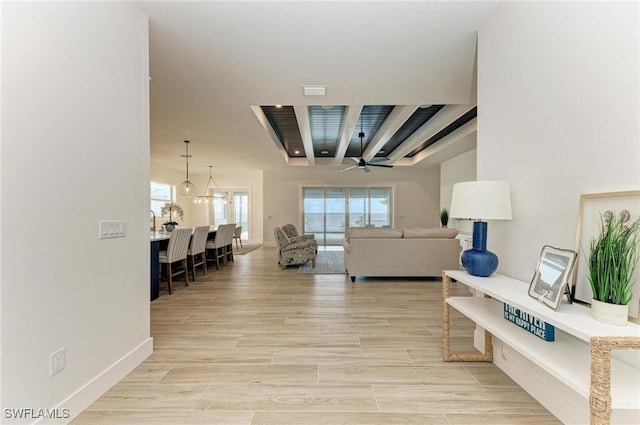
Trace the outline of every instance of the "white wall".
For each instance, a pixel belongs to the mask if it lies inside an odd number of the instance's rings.
[[[128,3],[3,3],[2,23],[1,252],[1,289],[2,351],[1,378],[3,423],[13,423],[4,416],[4,408],[69,408],[73,417],[148,355],[152,351],[149,326],[149,248],[147,218],[149,190],[148,95],[148,23],[136,6]],[[126,220],[127,237],[98,241],[98,221],[106,219]],[[49,378],[49,354],[65,346],[67,369]]]
[[[248,242],[253,243],[262,242],[263,228],[263,193],[262,170],[246,170],[238,171],[226,169],[222,170],[213,168],[212,174],[219,187],[223,190],[234,189],[244,189],[250,192],[251,215],[250,219],[251,227]],[[182,196],[177,192],[177,201],[181,206],[185,213],[183,221],[177,220],[180,226],[191,227],[209,224],[210,206],[203,204],[195,204],[193,200]],[[151,180],[175,185],[179,187],[186,177],[185,171],[179,171],[151,162]],[[204,193],[209,177],[208,168],[206,174],[199,173],[193,174],[190,167],[190,178],[196,189],[196,194],[200,195]],[[158,217],[157,227],[165,221]]]
[[[446,208],[450,211],[453,186],[456,183],[476,180],[476,172],[477,150],[473,150],[465,153],[446,161],[442,162],[440,166],[440,208]],[[472,221],[468,220],[457,220],[451,217],[449,220],[449,227],[456,227],[460,232],[472,233]]]
[[[640,188],[639,25],[639,4],[635,2],[513,2],[500,5],[479,32],[478,89],[478,179],[505,179],[511,183],[514,221],[490,224],[488,247],[499,255],[501,272],[523,280],[530,279],[543,244],[574,249],[580,194],[636,189]]]
[[[386,186],[391,185],[395,187],[394,224],[395,228],[412,227],[428,227],[439,226],[439,196],[440,178],[438,168],[426,169],[406,169],[399,167],[392,169],[375,169],[368,174],[356,169],[343,173],[339,172],[339,168],[315,169],[306,167],[292,168],[282,171],[264,171],[264,238],[265,242],[274,243],[273,228],[292,222],[302,232],[301,190],[301,186]]]
[[[0,310],[0,408],[3,408],[2,373],[3,358],[2,331],[2,315]],[[2,160],[2,142],[1,144],[2,136],[2,103],[0,100],[0,188],[2,187],[3,183],[1,168]],[[2,99],[2,62],[3,53],[2,42],[2,31],[0,28],[0,99]],[[0,308],[2,305],[2,277],[1,273],[3,257],[2,256],[2,243],[0,242]],[[0,241],[2,240],[2,193],[0,190]],[[3,2],[0,2],[0,23],[2,22],[3,12]]]

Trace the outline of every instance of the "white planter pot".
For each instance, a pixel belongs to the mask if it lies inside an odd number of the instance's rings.
[[[606,303],[593,299],[591,307],[591,314],[594,319],[608,324],[617,325],[628,325],[628,305],[621,305]]]

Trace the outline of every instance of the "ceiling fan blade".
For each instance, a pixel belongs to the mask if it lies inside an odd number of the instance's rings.
[[[369,164],[378,163],[386,161],[389,161],[389,158],[385,157],[376,157],[374,158],[368,162]]]
[[[359,163],[360,159],[359,158],[351,157],[350,158],[350,159],[357,163]]]
[[[341,169],[340,172],[342,172],[350,170],[356,168],[358,168],[358,166],[356,165],[352,166],[351,166],[344,169]]]
[[[366,173],[369,173],[371,171],[367,165],[366,164],[363,168]]]
[[[368,165],[375,167],[376,167],[393,168],[394,166],[393,165],[381,164],[377,164],[369,163]]]

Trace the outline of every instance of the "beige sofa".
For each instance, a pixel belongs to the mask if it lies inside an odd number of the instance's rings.
[[[345,267],[353,283],[357,276],[382,276],[393,277],[397,276],[412,277],[441,276],[442,270],[459,269],[460,241],[456,239],[457,229],[441,228],[416,228],[399,230],[386,228],[351,228],[347,230],[344,244],[344,257]]]

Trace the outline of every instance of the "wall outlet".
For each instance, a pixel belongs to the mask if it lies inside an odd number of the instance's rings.
[[[50,354],[50,377],[56,374],[65,368],[66,364],[66,356],[65,349],[64,347]]]

